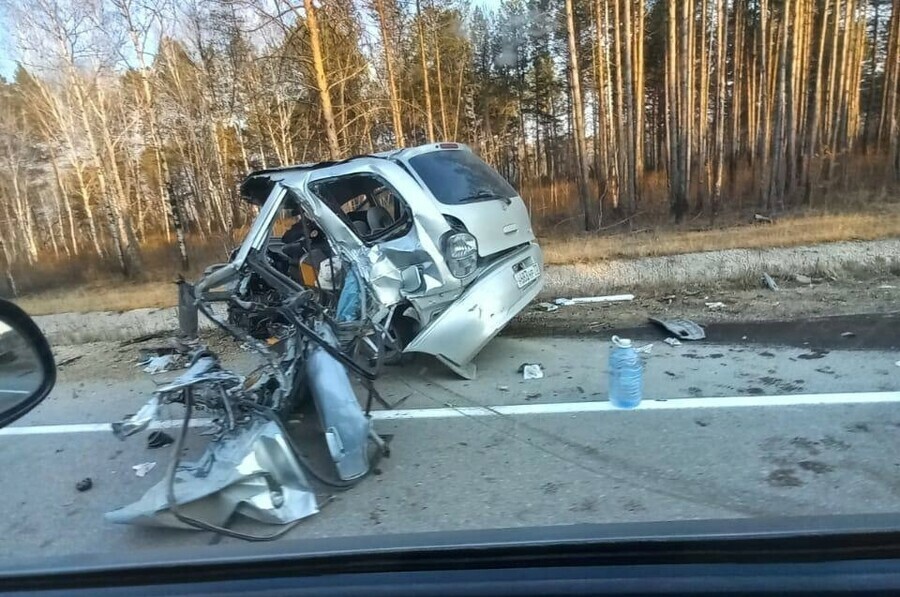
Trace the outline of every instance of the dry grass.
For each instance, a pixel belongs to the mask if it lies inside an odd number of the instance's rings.
[[[140,308],[169,307],[177,304],[177,286],[169,281],[157,281],[159,282],[98,284],[72,289],[63,289],[45,292],[19,298],[15,301],[31,315],[39,315],[68,312],[123,311]]]
[[[720,220],[720,229],[698,229],[702,221],[689,222],[679,227],[665,224],[665,217],[650,216],[644,221],[637,219],[631,222],[636,227],[648,227],[646,232],[622,232],[623,225],[599,234],[573,234],[556,225],[544,226],[540,238],[547,263],[552,265],[597,262],[613,259],[627,259],[737,248],[785,247],[851,240],[874,240],[900,236],[900,205],[893,194],[874,197],[869,193],[860,192],[858,197],[850,192],[844,198],[858,210],[852,213],[804,213],[785,217],[774,224],[747,225],[747,213],[731,213]],[[158,239],[143,248],[145,270],[140,280],[127,281],[115,273],[115,263],[98,261],[93,255],[83,255],[75,259],[43,259],[39,265],[23,267],[15,272],[22,296],[15,300],[32,314],[128,310],[147,307],[168,307],[177,304],[177,291],[173,282],[178,272],[177,252],[170,244]],[[206,265],[225,259],[235,240],[217,238],[204,241],[194,240],[190,247],[192,267],[185,277],[195,280]],[[553,208],[566,205],[555,195],[547,211],[560,215]],[[539,195],[532,208],[539,207],[545,198]],[[564,194],[571,190],[559,184]],[[7,294],[0,286],[0,295]]]
[[[873,213],[799,216],[782,219],[773,224],[748,225],[718,229],[689,231],[674,229],[640,233],[607,235],[602,236],[582,234],[561,239],[543,238],[541,242],[547,264],[589,263],[612,259],[624,259],[678,254],[727,249],[785,247],[851,240],[874,240],[900,236],[900,212],[893,210],[885,213]]]

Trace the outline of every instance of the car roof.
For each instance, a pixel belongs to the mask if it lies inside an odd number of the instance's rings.
[[[465,144],[451,142],[430,143],[408,148],[396,149],[377,153],[356,155],[343,160],[318,162],[263,169],[251,172],[240,185],[240,194],[242,198],[252,204],[260,206],[265,202],[275,183],[272,175],[276,174],[280,175],[288,173],[317,170],[345,163],[362,158],[375,158],[405,161],[421,154],[434,151],[457,150],[470,150]]]

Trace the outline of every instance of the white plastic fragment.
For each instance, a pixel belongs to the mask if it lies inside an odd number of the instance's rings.
[[[638,353],[643,354],[650,354],[653,346],[653,343],[649,343],[640,347],[636,347],[634,350]]]
[[[717,309],[725,307],[725,304],[722,302],[716,301],[714,302],[706,302],[705,304],[707,308],[712,309]]]
[[[601,303],[629,301],[634,300],[635,296],[632,294],[622,294],[618,295],[613,295],[567,298],[558,298],[554,300],[554,304],[561,306],[569,306],[579,304]]]
[[[546,302],[542,302],[537,305],[541,308],[546,312],[551,312],[555,311],[559,309],[559,305],[551,303]]]
[[[542,368],[540,364],[525,364],[522,369],[523,377],[524,380],[538,379],[543,378],[544,374]]]
[[[168,371],[176,368],[180,365],[179,361],[180,361],[179,355],[173,354],[166,354],[168,355],[155,356],[151,357],[143,363],[145,365],[143,371],[150,374],[156,374]]]
[[[146,462],[131,466],[135,472],[136,476],[140,477],[144,477],[156,466],[156,462]]]
[[[665,343],[673,347],[681,346],[683,344],[678,339],[673,337],[669,337],[664,340]]]

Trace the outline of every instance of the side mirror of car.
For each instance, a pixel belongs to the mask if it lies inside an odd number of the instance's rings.
[[[48,342],[32,319],[21,309],[11,302],[0,299],[0,427],[4,427],[20,418],[44,400],[53,388],[56,380],[56,368],[53,356]]]

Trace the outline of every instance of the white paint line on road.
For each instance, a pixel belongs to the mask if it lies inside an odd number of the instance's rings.
[[[96,432],[107,432],[112,433],[110,423],[86,423],[84,424],[72,424],[52,425],[30,426],[8,427],[0,430],[0,437],[7,436],[39,435]],[[176,428],[181,426],[181,420],[167,420],[153,423],[149,426],[148,430],[159,429]],[[193,419],[189,422],[189,427],[204,427],[210,424],[211,419],[207,418]]]
[[[806,394],[787,395],[660,399],[644,400],[634,412],[653,410],[787,406],[855,404],[900,402],[900,392],[865,392],[859,393]],[[373,412],[373,418],[381,420],[392,420],[504,415],[508,416],[570,414],[615,411],[622,411],[607,401],[591,402],[504,405],[491,407],[454,407],[427,409],[415,409]]]
[[[686,409],[829,405],[888,403],[900,402],[900,392],[863,392],[857,393],[803,394],[786,395],[691,398],[645,400],[638,408],[628,412]],[[486,407],[453,407],[373,411],[372,418],[377,420],[441,419],[467,417],[541,415],[553,415],[620,411],[607,401],[505,405]],[[111,432],[110,423],[77,424],[9,427],[0,430],[0,437],[95,432]],[[150,425],[151,429],[180,427],[181,420],[165,420]],[[204,427],[212,421],[206,417],[190,420],[190,427]]]

